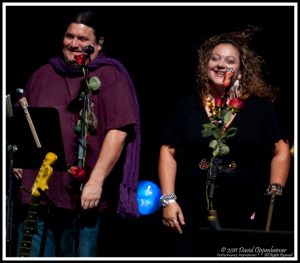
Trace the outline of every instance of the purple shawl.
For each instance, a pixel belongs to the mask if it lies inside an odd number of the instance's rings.
[[[132,81],[125,67],[118,61],[112,58],[108,58],[103,54],[99,54],[88,66],[89,72],[103,65],[113,65],[123,74],[129,83],[134,101],[136,124],[135,130],[136,132],[134,140],[128,142],[126,149],[126,154],[123,169],[123,176],[120,188],[120,193],[117,213],[124,218],[138,218],[139,215],[136,196],[139,173],[140,144],[141,143],[140,130],[140,120],[139,105],[135,89]],[[65,62],[63,58],[59,57],[50,58],[50,63],[58,73],[58,74],[68,76],[74,76],[82,74],[82,71],[80,67],[71,66]]]

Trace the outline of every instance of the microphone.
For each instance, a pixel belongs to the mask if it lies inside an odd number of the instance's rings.
[[[226,73],[223,81],[223,84],[225,88],[229,86],[231,82],[232,78],[234,74],[234,72],[233,68],[230,68],[230,67],[226,69]]]
[[[93,51],[95,50],[93,45],[91,43],[90,45],[83,47],[83,52],[84,50],[85,55],[90,55],[95,52]]]

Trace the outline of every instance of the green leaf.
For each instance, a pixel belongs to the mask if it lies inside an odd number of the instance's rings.
[[[218,143],[217,140],[212,140],[209,145],[209,147],[213,148],[213,156],[217,156],[219,154],[220,148]]]
[[[223,156],[228,154],[230,150],[228,146],[226,144],[219,140],[220,141],[214,140],[212,140],[209,145],[209,147],[213,148],[213,155],[214,157],[219,156],[217,155]]]
[[[235,127],[232,127],[228,128],[226,132],[226,136],[227,138],[231,138],[231,137],[235,136],[236,132],[237,132],[237,128]]]
[[[219,155],[220,149],[221,148],[217,147],[213,150],[213,156],[215,157]]]
[[[224,118],[224,117],[228,111],[224,109],[223,108],[220,114],[220,116],[223,120]]]
[[[203,124],[204,129],[202,131],[202,136],[205,137],[209,137],[213,135],[213,129],[215,129],[214,125],[210,123],[206,123],[208,124]]]
[[[80,133],[81,131],[81,122],[78,122],[76,126],[75,125],[74,130],[76,133]]]
[[[220,150],[219,154],[222,156],[227,155],[228,154],[230,150],[228,146],[225,144],[221,142],[219,145]]]
[[[213,137],[218,140],[219,139],[222,137],[221,129],[216,127],[213,131]]]
[[[88,83],[88,88],[93,91],[95,91],[99,89],[101,85],[101,82],[99,78],[95,76],[94,76],[92,77],[91,77]]]
[[[232,111],[226,111],[226,112],[223,119],[224,120],[224,124],[228,123],[231,119],[233,115],[231,112]]]
[[[217,140],[212,140],[209,145],[209,147],[213,148],[214,150],[216,148],[218,144]]]
[[[212,129],[216,126],[211,123],[206,123],[202,125],[204,128],[205,129]]]

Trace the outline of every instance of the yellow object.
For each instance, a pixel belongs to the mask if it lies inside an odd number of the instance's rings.
[[[291,155],[294,157],[294,145],[293,145],[290,150]]]
[[[58,158],[57,155],[51,152],[50,152],[46,154],[45,158],[36,178],[36,179],[32,187],[32,195],[35,196],[40,196],[41,193],[40,193],[39,189],[44,192],[44,191],[48,190],[48,182],[53,172],[53,168],[50,166],[55,163]]]

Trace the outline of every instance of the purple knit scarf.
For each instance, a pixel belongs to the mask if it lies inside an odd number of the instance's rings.
[[[129,84],[134,101],[136,121],[136,125],[135,129],[136,133],[135,137],[133,141],[128,142],[126,149],[126,153],[123,170],[123,176],[120,188],[120,193],[117,213],[124,218],[138,218],[139,216],[136,196],[139,173],[140,147],[141,142],[140,131],[140,120],[139,105],[135,89],[132,81],[125,67],[118,61],[112,58],[108,58],[103,54],[99,54],[88,66],[89,71],[92,71],[104,65],[114,65],[125,77]],[[73,76],[82,74],[81,68],[70,65],[65,62],[63,58],[59,57],[53,57],[49,62],[60,75]]]

